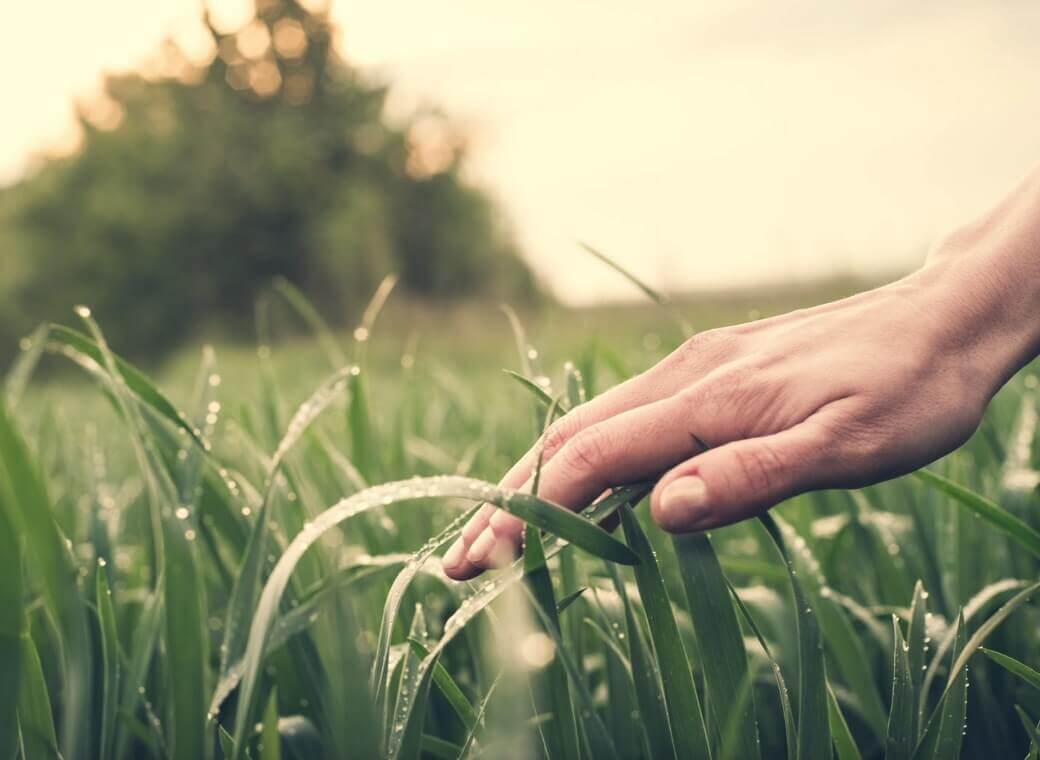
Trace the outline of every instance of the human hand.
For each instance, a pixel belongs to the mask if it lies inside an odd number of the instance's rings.
[[[898,282],[836,302],[756,322],[700,333],[646,372],[577,407],[550,427],[541,444],[544,448],[539,496],[579,510],[612,486],[660,476],[650,500],[653,519],[671,532],[699,531],[735,522],[762,513],[790,496],[815,489],[863,486],[907,473],[958,447],[974,432],[991,397],[1036,348],[1036,331],[1015,325],[1021,310],[1037,306],[1035,285],[1026,295],[1013,289],[993,268],[989,249],[1007,242],[1006,236],[982,234],[976,226],[950,238],[929,266]],[[516,555],[522,533],[522,520],[486,504],[472,519],[442,561],[449,577],[465,580]],[[502,485],[515,488],[528,487],[540,447],[535,447],[508,472]],[[965,246],[982,251],[978,257],[952,255]]]

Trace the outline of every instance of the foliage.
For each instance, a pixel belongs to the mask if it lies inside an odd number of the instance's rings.
[[[1023,756],[1036,732],[1038,639],[1037,560],[1031,542],[1038,496],[1026,474],[1038,468],[1036,380],[1019,378],[994,404],[978,437],[937,467],[944,475],[903,479],[859,492],[829,492],[796,498],[765,520],[670,542],[636,510],[651,484],[629,485],[576,518],[533,496],[519,496],[484,482],[530,443],[530,408],[570,408],[595,390],[570,366],[558,392],[543,382],[519,384],[502,375],[491,388],[409,360],[393,375],[373,372],[360,345],[344,346],[317,321],[331,374],[291,413],[273,356],[258,355],[259,391],[226,383],[212,351],[204,353],[196,382],[177,406],[146,376],[113,355],[85,309],[86,333],[59,327],[38,333],[36,348],[71,359],[96,382],[110,409],[101,419],[78,403],[65,414],[34,404],[34,387],[23,391],[39,353],[30,346],[9,374],[0,422],[0,520],[5,604],[0,609],[0,658],[6,683],[21,684],[0,706],[8,756],[91,757],[537,757],[542,755],[604,757],[892,757]],[[454,585],[440,575],[435,556],[454,540],[472,504],[489,500],[528,519],[526,556],[485,581]],[[595,524],[619,508],[624,530],[611,538]],[[370,488],[353,462],[361,458],[388,483]],[[520,335],[524,372],[540,373],[539,358]],[[603,360],[594,350],[584,364],[588,378]]]
[[[43,319],[63,318],[70,303],[87,303],[109,325],[114,344],[137,356],[164,349],[204,326],[242,330],[250,324],[255,297],[278,275],[303,287],[338,324],[357,318],[367,295],[388,272],[399,272],[404,288],[423,297],[477,295],[524,299],[538,289],[487,195],[463,179],[465,139],[438,113],[420,113],[397,125],[385,115],[386,87],[372,83],[336,55],[332,47],[333,30],[325,14],[308,12],[294,0],[261,0],[254,20],[232,35],[211,26],[213,60],[192,62],[170,43],[148,73],[109,77],[103,98],[82,110],[82,147],[71,157],[44,161],[30,176],[0,193],[0,239],[4,252],[0,339],[7,351],[15,338]]]

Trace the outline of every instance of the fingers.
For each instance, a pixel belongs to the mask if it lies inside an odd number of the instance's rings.
[[[611,486],[654,476],[699,450],[698,444],[679,421],[683,401],[675,396],[667,399],[638,407],[586,428],[574,436],[542,467],[538,495],[549,501],[577,509],[585,506]],[[491,567],[514,554],[523,530],[523,522],[503,511],[495,510],[479,535],[464,542],[466,566]],[[459,556],[446,556],[445,568],[451,577],[459,577],[462,565]]]
[[[663,477],[652,494],[651,507],[653,518],[665,530],[676,533],[699,531],[730,524],[762,513],[788,497],[826,484],[834,474],[829,462],[831,442],[827,427],[815,417],[777,434],[735,441],[702,453],[677,466]]]
[[[574,409],[550,427],[543,439],[512,467],[500,483],[503,487],[520,489],[531,479],[540,453],[544,463],[549,462],[568,441],[584,429],[628,410],[656,400],[671,390],[667,383],[658,383],[652,371],[620,384],[593,400]],[[471,548],[495,517],[497,530],[517,542],[522,530],[523,521],[490,505],[484,505],[465,527],[460,538],[448,549],[442,560],[443,569],[448,576],[456,580],[467,580],[479,574],[487,563],[477,564],[467,558]],[[494,547],[486,536],[473,555],[479,557],[489,555]]]

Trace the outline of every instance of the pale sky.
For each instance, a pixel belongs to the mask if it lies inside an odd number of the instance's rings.
[[[393,110],[401,114],[421,104],[439,104],[474,134],[471,174],[497,196],[531,262],[567,301],[586,301],[628,294],[630,288],[573,244],[585,239],[665,290],[727,286],[842,272],[869,274],[910,269],[938,234],[983,209],[1040,161],[1040,5],[1034,0],[873,0],[869,2],[712,0],[534,0],[506,3],[495,0],[339,0],[331,9],[342,28],[341,48],[349,60],[394,84]],[[48,3],[20,3],[7,11],[0,35],[0,69],[7,103],[0,124],[0,182],[17,178],[32,153],[61,141],[70,128],[73,100],[96,92],[102,72],[132,69],[168,34],[189,42],[198,30],[200,0],[61,0]],[[214,0],[220,22],[232,28],[247,16],[249,0]]]

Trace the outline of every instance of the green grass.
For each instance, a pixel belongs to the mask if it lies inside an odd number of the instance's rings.
[[[651,484],[628,485],[580,516],[492,484],[535,441],[546,419],[654,362],[681,341],[687,321],[698,328],[747,318],[751,305],[737,297],[698,304],[546,311],[516,316],[478,305],[447,308],[393,302],[367,310],[363,330],[340,336],[289,285],[279,282],[263,312],[260,346],[185,352],[157,371],[159,384],[112,352],[85,311],[79,327],[40,331],[9,373],[0,410],[0,739],[2,757],[129,758],[495,757],[864,758],[1014,757],[1032,752],[1039,710],[1038,493],[1018,486],[1039,466],[1036,380],[1020,376],[996,399],[981,430],[966,446],[926,472],[854,493],[834,491],[793,498],[769,518],[673,541],[650,522],[642,502]],[[527,519],[527,553],[515,565],[470,583],[454,584],[441,576],[437,559],[480,501],[491,501]],[[830,294],[756,295],[764,313],[795,307]],[[616,510],[623,528],[609,535],[596,524]]]

